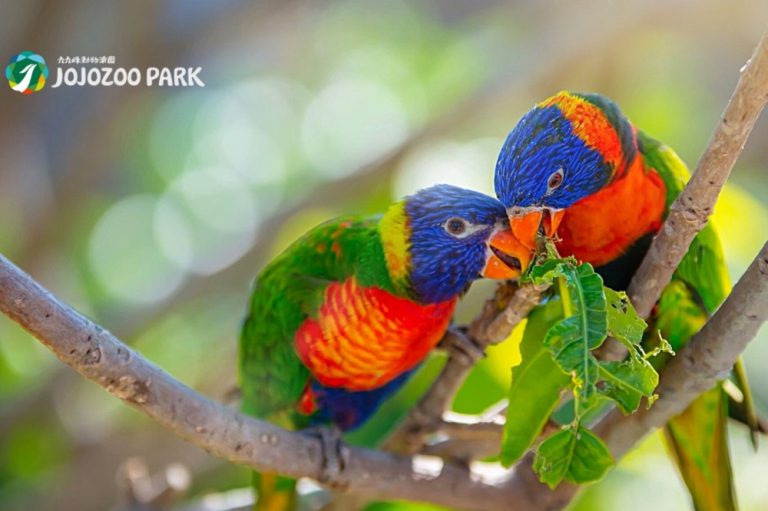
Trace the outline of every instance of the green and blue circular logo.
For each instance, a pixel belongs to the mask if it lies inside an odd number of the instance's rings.
[[[28,51],[24,51],[11,58],[6,68],[6,77],[12,90],[27,95],[38,92],[44,88],[48,74],[48,69],[43,57],[35,53]]]

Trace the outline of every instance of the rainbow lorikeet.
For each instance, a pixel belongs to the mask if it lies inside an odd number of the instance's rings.
[[[240,345],[240,375],[244,412],[295,429],[328,422],[342,430],[356,428],[374,412],[383,399],[396,390],[436,344],[448,328],[458,297],[480,276],[499,279],[515,279],[527,268],[533,252],[515,240],[511,233],[504,207],[496,200],[483,194],[447,185],[438,185],[418,192],[389,207],[383,216],[338,218],[316,227],[290,246],[258,275],[242,331]],[[269,474],[261,474],[255,483],[260,494],[256,509],[276,511],[295,507],[295,481]]]
[[[525,114],[508,136],[499,155],[495,173],[496,194],[507,209],[513,231],[520,241],[532,247],[538,229],[555,238],[559,252],[592,264],[608,286],[618,290],[625,289],[664,220],[671,204],[683,188],[690,172],[674,151],[634,127],[611,100],[601,95],[562,92],[539,104]],[[725,427],[726,398],[719,386],[699,397],[683,414],[669,422],[665,430],[669,446],[692,496],[696,510],[733,510],[736,505]],[[730,285],[719,238],[709,223],[697,236],[649,319],[677,350],[699,330],[728,294]],[[736,376],[750,404],[748,388],[742,366],[736,366]]]

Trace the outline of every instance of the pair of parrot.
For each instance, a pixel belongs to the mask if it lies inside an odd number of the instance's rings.
[[[257,278],[239,343],[243,411],[293,430],[328,422],[345,431],[359,426],[403,383],[445,333],[458,298],[476,278],[515,279],[527,270],[540,230],[557,241],[559,252],[593,264],[610,288],[625,289],[687,177],[687,169],[674,152],[633,127],[612,101],[599,95],[562,92],[538,105],[521,119],[504,142],[495,171],[496,199],[445,184],[425,189],[391,206],[382,217],[342,217],[314,228],[268,265]],[[725,398],[720,387],[705,394],[666,427],[667,436],[697,510],[736,509],[725,428]],[[695,333],[726,296],[730,286],[717,234],[708,226],[699,234],[649,320],[678,349]],[[257,511],[287,511],[295,508],[295,481],[272,474],[258,474],[255,483],[258,492]]]

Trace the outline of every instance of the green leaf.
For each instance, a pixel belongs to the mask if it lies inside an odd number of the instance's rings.
[[[533,267],[529,273],[528,278],[536,284],[552,284],[555,278],[563,275],[561,268],[563,265],[576,263],[570,258],[568,259],[549,259],[544,262]]]
[[[548,331],[544,341],[545,346],[549,349],[553,358],[561,369],[571,375],[574,386],[574,392],[587,401],[594,393],[599,371],[598,363],[581,333],[580,327],[581,325],[579,316],[572,316],[558,322]]]
[[[570,429],[564,429],[554,434],[541,443],[536,451],[536,455],[534,460],[533,469],[537,474],[541,482],[547,484],[552,490],[564,479],[570,467],[573,458],[577,437]]]
[[[518,460],[531,446],[539,435],[559,401],[562,390],[568,386],[570,379],[552,359],[550,352],[542,344],[541,340],[549,326],[562,317],[562,306],[559,300],[555,298],[533,310],[529,316],[520,346],[522,363],[512,369],[512,379],[508,397],[507,419],[504,428],[501,451],[501,463],[508,467]]]
[[[614,463],[613,457],[604,442],[597,436],[586,428],[579,428],[572,461],[569,470],[565,477],[570,481],[577,484],[582,484],[596,481],[600,479],[604,476],[608,469],[612,467]]]
[[[514,374],[509,396],[508,416],[505,423],[502,441],[501,461],[504,466],[509,467],[523,455],[537,438],[559,401],[562,389],[569,383],[569,377],[554,362],[549,352],[542,349],[536,357],[526,363],[518,374]]]
[[[644,332],[647,327],[647,323],[637,314],[628,297],[624,291],[618,292],[605,286],[604,291],[606,297],[607,307],[607,319],[608,331],[611,336],[621,342],[628,348],[630,355],[634,358],[639,358],[642,354],[641,344]]]
[[[623,413],[628,414],[637,410],[643,397],[651,398],[658,383],[659,378],[656,371],[647,360],[630,358],[627,362],[600,362],[600,373],[601,383],[598,387],[600,393],[616,402]]]
[[[564,479],[577,484],[582,484],[599,480],[614,463],[612,456],[603,441],[587,429],[579,427],[575,430],[570,428],[559,431],[541,443],[537,450],[533,468],[538,475],[540,480],[551,488],[555,488]]]
[[[598,380],[599,364],[590,351],[600,346],[607,336],[606,302],[601,278],[589,264],[583,264],[575,268],[570,260],[565,260],[548,272],[564,279],[566,289],[561,289],[561,297],[564,309],[573,314],[555,324],[547,333],[544,343],[550,350],[556,363],[566,372],[571,373],[576,395],[587,401],[595,392],[595,384]]]

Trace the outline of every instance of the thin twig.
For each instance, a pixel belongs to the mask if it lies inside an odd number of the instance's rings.
[[[456,420],[456,417],[451,416],[443,420],[438,427],[439,432],[449,437],[462,440],[493,437],[500,438],[503,425],[503,418],[499,417],[497,420],[487,421],[478,420],[472,416],[462,416],[462,420]]]
[[[503,417],[498,417],[490,421],[480,420],[475,416],[460,417],[446,412],[446,420],[442,421],[438,428],[439,435],[444,438],[429,443],[420,450],[422,454],[438,456],[445,459],[467,463],[473,460],[480,460],[498,454],[501,443],[503,427]]]

